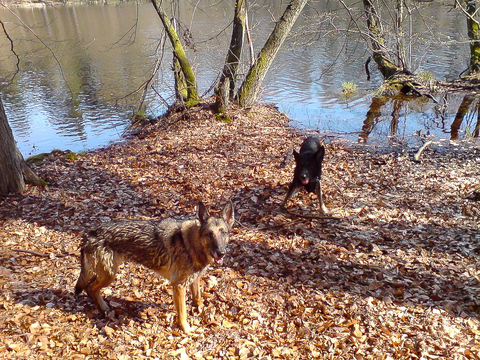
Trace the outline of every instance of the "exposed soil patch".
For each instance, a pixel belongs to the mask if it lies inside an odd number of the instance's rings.
[[[293,173],[293,161],[281,167],[286,153],[299,146],[304,136],[289,128],[287,118],[268,106],[232,113],[232,123],[218,121],[205,104],[184,113],[172,113],[131,140],[73,158],[52,153],[33,169],[51,185],[43,189],[30,187],[21,195],[0,199],[0,358],[102,358],[135,359],[145,357],[163,359],[304,359],[308,358],[349,359],[417,359],[421,358],[480,359],[480,203],[474,197],[480,190],[480,153],[478,149],[448,151],[424,150],[420,164],[412,160],[414,154],[389,151],[379,153],[365,147],[351,147],[328,142],[324,168],[324,192],[331,215],[319,217],[316,199],[302,192],[288,203],[288,213],[279,208]],[[203,280],[204,312],[189,314],[188,320],[196,330],[187,337],[175,325],[175,313],[169,284],[145,269],[126,264],[111,287],[104,296],[117,313],[103,320],[86,295],[74,296],[73,288],[79,273],[79,243],[82,231],[106,219],[172,216],[193,216],[195,203],[201,199],[215,212],[230,197],[234,202],[237,221],[224,265],[212,267]]]

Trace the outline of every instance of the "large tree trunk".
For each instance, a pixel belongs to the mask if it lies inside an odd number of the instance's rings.
[[[261,85],[275,56],[302,10],[307,2],[307,0],[291,0],[280,20],[279,20],[264,46],[258,55],[255,63],[250,69],[246,77],[237,94],[237,100],[241,106],[251,106],[257,99]]]
[[[467,25],[468,35],[470,42],[470,57],[469,74],[478,73],[480,70],[480,38],[479,23],[476,14],[479,9],[478,8],[476,0],[466,0],[467,21]]]
[[[217,113],[222,113],[226,111],[230,100],[234,98],[235,83],[237,72],[244,40],[246,21],[246,0],[236,0],[232,34],[230,45],[221,77],[215,91],[216,100],[215,109]]]
[[[31,170],[26,164],[21,154],[16,145],[12,131],[7,120],[2,101],[0,100],[0,196],[4,196],[10,193],[16,193],[22,191],[25,186],[25,182],[35,185],[46,185],[46,183],[31,171]]]
[[[161,5],[157,4],[157,0],[151,0],[154,7],[161,20],[163,25],[172,45],[174,54],[174,61],[178,61],[182,73],[187,87],[186,91],[187,95],[186,104],[188,106],[192,106],[198,103],[200,99],[197,90],[196,78],[180,40],[178,35]],[[184,93],[185,89],[180,88],[176,90],[177,96]],[[179,81],[176,86],[181,86],[183,81]]]
[[[25,185],[22,170],[22,164],[23,158],[19,155],[13,135],[12,131],[8,123],[1,99],[0,100],[0,195],[4,196],[10,193],[14,193],[22,191]]]
[[[385,41],[383,34],[383,28],[379,17],[372,0],[363,0],[364,8],[369,34],[371,41],[373,53],[373,58],[384,78],[389,78],[391,77],[401,70],[390,58],[388,54],[388,49],[386,48]]]

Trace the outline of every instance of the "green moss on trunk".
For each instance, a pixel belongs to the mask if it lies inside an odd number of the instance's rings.
[[[187,106],[192,106],[198,104],[200,100],[197,90],[196,77],[190,65],[186,54],[179,38],[165,11],[157,4],[156,0],[152,0],[152,3],[163,24],[165,30],[169,38],[173,48],[174,55],[180,66],[182,72],[185,78],[185,82],[187,87],[187,101],[185,102]],[[183,89],[179,89],[179,93],[182,93]]]
[[[307,2],[307,0],[292,0],[286,9],[280,20],[277,23],[264,46],[257,57],[256,62],[251,68],[237,95],[237,101],[242,106],[250,106],[256,101],[262,84],[267,72],[275,57],[278,51],[296,20]]]
[[[467,20],[467,25],[468,35],[470,42],[470,59],[469,74],[480,72],[480,43],[479,24],[477,19],[476,21],[476,17],[478,10],[476,0],[466,0]]]

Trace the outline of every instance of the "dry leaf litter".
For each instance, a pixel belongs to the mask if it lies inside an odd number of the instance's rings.
[[[478,149],[425,150],[420,163],[412,161],[412,153],[345,145],[334,141],[328,143],[324,167],[324,194],[331,214],[319,217],[315,196],[301,192],[287,204],[287,212],[279,208],[293,174],[294,161],[285,163],[285,155],[300,144],[304,135],[288,126],[289,119],[270,106],[233,111],[230,124],[216,119],[206,103],[185,112],[171,112],[154,125],[144,126],[134,138],[72,158],[56,150],[33,169],[51,184],[45,188],[28,187],[23,194],[0,199],[0,359],[387,359],[480,359],[480,273],[479,268],[480,234],[479,230],[480,202],[468,198],[472,191],[480,190],[480,153]],[[114,218],[192,217],[197,200],[202,200],[215,212],[228,199],[233,199],[237,220],[224,264],[211,267],[203,280],[203,311],[194,311],[188,299],[188,320],[195,330],[187,336],[176,326],[171,286],[148,269],[129,264],[123,266],[114,283],[103,293],[114,311],[102,318],[85,294],[75,297],[73,288],[79,273],[79,245],[82,231]]]

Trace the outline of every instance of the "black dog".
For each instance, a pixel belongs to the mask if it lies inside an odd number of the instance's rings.
[[[325,148],[316,136],[310,136],[302,143],[299,154],[295,149],[293,152],[295,158],[296,166],[294,172],[294,177],[289,187],[286,197],[282,204],[283,207],[291,197],[297,192],[300,187],[304,187],[308,193],[314,192],[319,199],[320,209],[322,213],[327,213],[328,211],[323,201],[321,186],[322,163],[324,158]]]

